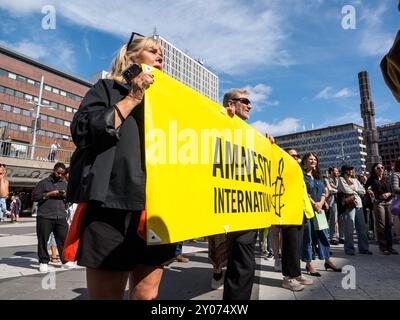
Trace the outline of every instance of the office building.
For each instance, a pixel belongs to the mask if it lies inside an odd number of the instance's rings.
[[[378,132],[379,136],[379,153],[382,159],[382,162],[386,169],[390,169],[393,164],[395,160],[400,158],[400,121],[395,123],[389,124],[377,127]]]
[[[363,127],[352,123],[346,124],[306,131],[280,136],[275,137],[276,143],[283,148],[295,148],[302,156],[308,152],[312,152],[316,153],[319,159],[319,166],[323,174],[327,174],[328,167],[340,167],[345,163],[355,167],[356,172],[359,173],[366,171],[366,145],[364,144]]]

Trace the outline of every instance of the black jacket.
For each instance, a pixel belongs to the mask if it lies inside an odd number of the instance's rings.
[[[48,192],[56,190],[67,190],[67,183],[63,180],[54,181],[53,175],[48,176],[50,177],[44,179],[39,182],[33,192],[33,201],[38,201],[38,212],[37,210],[38,217],[41,217],[51,219],[55,219],[66,218],[66,214],[65,197],[54,197],[48,198],[46,195]]]
[[[115,119],[113,106],[127,95],[130,87],[109,79],[98,81],[89,91],[84,98],[78,111],[74,116],[71,126],[72,137],[77,149],[71,158],[68,188],[68,201],[76,203],[92,201],[99,201],[104,207],[128,210],[143,210],[145,202],[145,172],[144,149],[144,127],[143,104],[136,107],[119,128],[115,129],[114,124]]]

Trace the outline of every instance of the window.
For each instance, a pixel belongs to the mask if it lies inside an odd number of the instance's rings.
[[[48,117],[48,121],[51,121],[49,122],[55,123],[55,118],[50,116]]]
[[[6,75],[9,73],[5,70],[0,68],[0,75]]]
[[[9,72],[8,75],[8,77],[15,80],[17,77],[17,75],[13,73]]]
[[[32,101],[33,97],[32,95],[26,94],[25,95],[25,99],[28,100]]]
[[[42,136],[46,135],[45,134],[45,131],[43,130],[38,130],[37,133]]]
[[[50,105],[50,102],[48,100],[44,99],[42,101],[43,106],[44,105]]]
[[[56,123],[62,125],[64,124],[64,121],[61,119],[56,119]]]
[[[65,135],[62,136],[63,140],[67,140],[68,141],[69,140],[69,136]]]
[[[68,121],[64,121],[64,125],[68,127],[70,127],[71,123]]]
[[[50,86],[46,85],[44,85],[44,88],[46,91],[50,91],[51,93],[52,89]]]
[[[62,135],[58,133],[55,133],[54,136],[55,138],[60,139],[62,138]]]
[[[16,97],[19,98],[24,98],[24,93],[19,91],[16,91],[15,94]]]
[[[34,97],[34,102],[38,103],[37,102],[39,101],[38,97]]]
[[[60,93],[60,95],[66,97],[67,95],[67,93],[66,92],[61,90]]]
[[[17,77],[17,81],[24,82],[26,82],[27,79],[25,77],[18,75]]]
[[[46,134],[47,137],[53,137],[54,136],[53,132],[51,132],[47,131]]]
[[[25,116],[26,116],[30,117],[31,115],[30,111],[26,110],[22,110],[22,114]]]
[[[12,96],[14,95],[14,90],[9,88],[5,88],[5,93],[9,95],[13,95]]]
[[[10,129],[14,130],[18,130],[18,125],[13,123],[10,123]]]
[[[50,102],[50,104],[53,108],[57,109],[58,108],[58,104],[55,102]]]
[[[33,85],[35,85],[35,81],[31,79],[27,79],[27,83]]]
[[[28,127],[24,126],[21,125],[19,129],[21,130],[19,131],[27,132],[28,131]]]
[[[3,86],[0,86],[0,93],[3,93],[5,89]]]
[[[10,112],[11,110],[11,106],[9,105],[4,104],[3,106],[3,110],[7,112]]]
[[[20,114],[21,113],[21,109],[16,107],[13,108],[13,113]]]
[[[61,104],[59,104],[58,107],[59,110],[65,111],[65,105]]]
[[[41,114],[40,117],[42,120],[47,121],[48,120],[48,116],[43,114]]]
[[[54,88],[52,89],[53,93],[58,94],[60,93],[59,89]]]
[[[70,107],[66,107],[66,111],[68,112],[72,112],[72,108]]]

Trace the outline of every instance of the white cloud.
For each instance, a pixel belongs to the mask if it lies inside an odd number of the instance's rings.
[[[387,53],[393,43],[394,37],[395,35],[387,32],[383,30],[385,18],[385,15],[389,8],[387,3],[381,2],[380,1],[376,7],[370,7],[365,4],[360,8],[361,12],[360,17],[360,22],[362,22],[361,31],[360,44],[359,48],[360,52],[363,56],[381,56]]]
[[[300,120],[295,118],[288,117],[288,118],[283,119],[283,120],[272,123],[268,123],[263,121],[257,121],[253,123],[249,124],[257,130],[264,135],[267,133],[271,135],[276,136],[292,133],[298,131],[296,130],[300,128]]]
[[[55,6],[57,17],[61,15],[77,24],[90,27],[117,35],[127,39],[131,30],[146,34],[151,34],[155,25],[159,33],[178,47],[187,51],[192,57],[204,59],[206,66],[211,66],[214,70],[231,74],[242,74],[257,67],[280,65],[287,66],[293,64],[290,54],[284,49],[288,35],[285,31],[287,24],[285,13],[277,1],[260,2],[255,6],[251,6],[247,2],[226,0],[206,0],[200,1],[190,0],[166,1],[168,0],[130,2],[121,0],[108,1],[104,0],[97,0],[86,2],[75,0],[66,1],[54,0],[49,2]],[[26,0],[12,2],[11,6],[5,0],[0,0],[0,7],[14,13],[38,12],[39,8],[43,1],[39,1],[39,6]]]
[[[66,42],[62,40],[52,39],[51,42],[51,46],[48,46],[41,43],[47,43],[43,39],[34,42],[34,40],[23,40],[20,42],[12,43],[0,41],[1,44],[27,56],[34,59],[41,60],[45,60],[47,64],[59,68],[68,72],[75,72],[76,66],[76,61],[75,54],[71,46]],[[46,41],[50,41],[49,39]]]
[[[270,94],[271,96],[273,90],[272,87],[268,86],[264,84],[261,83],[254,86],[247,86],[243,88],[249,92],[249,96],[252,102],[253,110],[253,111],[257,112],[261,112],[264,108],[266,106],[276,106],[280,103],[276,100],[270,100]]]
[[[346,98],[356,96],[357,94],[355,91],[348,88],[344,88],[336,92],[334,90],[332,87],[328,86],[329,87],[326,87],[316,95],[313,99],[314,100],[323,99],[327,100],[329,99]]]

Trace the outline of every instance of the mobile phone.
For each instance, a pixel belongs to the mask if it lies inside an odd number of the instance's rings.
[[[142,72],[142,69],[140,65],[138,64],[132,64],[128,66],[122,73],[123,78],[127,81],[128,84],[130,84],[133,79]]]

